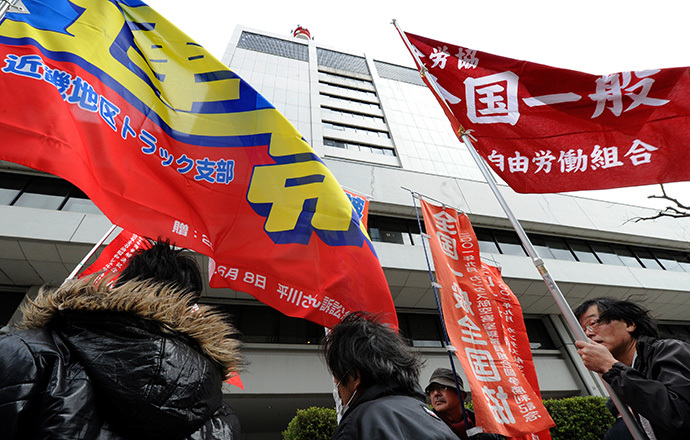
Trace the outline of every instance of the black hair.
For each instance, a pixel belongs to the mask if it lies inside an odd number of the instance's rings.
[[[326,335],[323,346],[323,354],[330,372],[345,385],[359,374],[361,385],[364,389],[377,384],[397,389],[412,396],[419,388],[418,380],[422,363],[419,354],[412,349],[399,334],[381,322],[378,316],[364,312],[350,313]]]
[[[632,337],[637,338],[640,336],[650,336],[655,338],[659,338],[659,333],[656,319],[651,316],[649,311],[641,306],[631,301],[618,299],[610,297],[602,297],[588,300],[578,306],[574,311],[575,316],[579,320],[590,307],[594,305],[598,308],[600,321],[606,323],[616,320],[624,321],[629,324],[635,324],[636,329],[630,333]]]
[[[174,285],[185,290],[189,293],[199,296],[203,287],[201,272],[196,261],[192,256],[184,254],[185,249],[175,249],[169,240],[160,239],[156,241],[150,240],[150,247],[137,250],[133,256],[128,260],[128,264],[120,274],[114,286],[119,286],[130,280],[152,279],[156,281]]]

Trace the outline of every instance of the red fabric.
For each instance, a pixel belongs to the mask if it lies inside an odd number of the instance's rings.
[[[685,151],[690,139],[690,68],[674,68],[648,71],[628,72],[599,76],[506,58],[406,33],[428,72],[423,81],[437,83],[444,98],[437,97],[456,132],[462,126],[476,138],[475,147],[491,168],[518,193],[544,193],[611,188],[690,180]]]
[[[149,242],[144,238],[123,229],[103,250],[95,262],[93,263],[78,276],[79,278],[96,273],[101,272],[96,281],[113,274],[119,274],[127,265],[128,259],[139,249],[148,248]]]
[[[540,397],[523,373],[516,354],[529,350],[529,345],[514,351],[511,345],[529,343],[523,339],[511,339],[513,326],[504,321],[506,307],[501,308],[495,298],[489,280],[484,274],[480,259],[478,242],[466,214],[459,215],[454,209],[437,207],[422,200],[422,211],[432,253],[437,280],[441,286],[441,298],[444,319],[450,340],[466,374],[472,394],[475,410],[476,425],[482,427],[485,431],[515,437],[546,430],[555,424],[544,407]]]
[[[502,278],[500,269],[482,261],[482,268],[492,294],[495,303],[498,308],[505,339],[505,345],[515,360],[518,367],[534,391],[537,397],[541,399],[540,389],[532,355],[531,348],[520,304],[517,298]],[[511,437],[512,440],[551,440],[549,429],[538,433],[515,437]]]
[[[238,373],[233,373],[226,378],[225,382],[231,385],[237,386],[243,390],[245,389],[242,381]]]
[[[0,158],[59,176],[80,187],[113,223],[144,237],[167,237],[175,244],[212,257],[211,285],[246,292],[287,315],[304,318],[329,328],[350,311],[361,310],[382,314],[382,319],[397,328],[397,320],[389,288],[373,248],[339,183],[294,127],[250,86],[146,5],[130,2],[83,0],[78,7],[61,7],[69,3],[36,0],[45,3],[28,14],[8,14],[0,25],[0,94],[3,98],[0,107]]]
[[[366,230],[368,226],[369,199],[362,195],[349,190],[343,189],[345,193],[350,200],[353,206],[360,217],[364,229]]]

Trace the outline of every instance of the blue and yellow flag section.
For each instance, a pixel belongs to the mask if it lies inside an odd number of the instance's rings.
[[[384,314],[386,320],[397,326],[392,300],[381,268],[365,229],[334,176],[291,124],[253,88],[144,3],[130,0],[24,0],[28,14],[8,13],[0,24],[0,88],[8,98],[0,104],[0,132],[7,141],[0,147],[0,158],[61,176],[81,188],[114,223],[141,236],[166,236],[176,243],[212,257],[211,285],[247,292],[288,315],[302,317],[330,327],[348,312],[361,309]]]

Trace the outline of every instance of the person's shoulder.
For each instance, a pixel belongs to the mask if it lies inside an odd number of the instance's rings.
[[[39,329],[17,330],[5,327],[0,335],[0,345],[6,348],[14,346],[21,347],[27,347],[37,349],[51,348],[55,345],[54,336],[49,330],[43,328]]]
[[[657,352],[680,353],[690,354],[690,343],[686,341],[678,339],[668,338],[658,339],[646,337],[640,337],[639,343],[644,347],[649,347],[646,349]]]

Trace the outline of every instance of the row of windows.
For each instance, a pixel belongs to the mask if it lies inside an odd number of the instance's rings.
[[[375,130],[359,127],[349,126],[335,123],[327,122],[323,122],[324,127],[334,130],[352,134],[364,134],[368,136],[374,136],[387,139],[390,139],[390,133],[383,131]]]
[[[234,325],[239,331],[241,340],[246,343],[310,344],[319,344],[324,336],[324,328],[307,320],[289,317],[269,307],[245,305],[223,305],[218,306],[229,315]],[[411,345],[418,347],[443,347],[443,334],[440,320],[437,314],[426,314],[398,312],[398,317],[400,333],[409,340]],[[556,346],[543,321],[537,318],[526,318],[525,322],[531,347],[535,349],[554,349]]]
[[[342,117],[349,118],[354,122],[363,121],[367,122],[384,123],[384,117],[363,114],[334,108],[327,106],[322,106],[322,109],[326,111],[324,113],[336,114]]]
[[[420,72],[415,69],[410,68],[375,60],[374,62],[377,72],[381,78],[394,80],[408,83],[420,86],[425,86],[420,76]]]
[[[534,234],[527,234],[541,258],[645,268],[690,272],[690,253],[607,243],[595,241]],[[421,237],[417,220],[401,219],[371,215],[368,220],[369,232],[372,241],[414,245],[421,244]],[[516,232],[481,228],[474,228],[481,252],[523,256],[527,255]]]
[[[370,74],[365,58],[344,53],[321,48],[317,47],[317,60],[318,66],[322,66],[349,72],[361,74],[369,76]]]
[[[395,157],[396,155],[395,150],[390,148],[380,147],[356,143],[354,142],[338,140],[328,138],[324,138],[324,145],[327,146],[350,150],[387,156]]]
[[[293,59],[301,61],[309,61],[309,51],[307,45],[266,36],[243,31],[238,42],[238,48],[241,48],[254,51]]]
[[[359,86],[361,89],[366,90],[373,88],[373,81],[369,80],[364,80],[345,75],[340,74],[331,72],[326,72],[319,70],[320,76],[324,78],[324,82],[331,83],[342,83],[343,81],[350,84],[354,86]],[[331,81],[328,80],[330,77]]]
[[[365,101],[361,101],[356,99],[350,98],[345,98],[322,91],[320,95],[340,103],[354,105],[362,109],[372,111],[378,110],[379,111],[381,110],[381,106],[378,104]]]
[[[375,97],[377,96],[375,92],[367,90],[364,90],[360,88],[342,84],[332,82],[325,80],[320,80],[319,83],[324,84],[328,86],[355,92],[364,94],[368,96]]]
[[[66,181],[59,179],[41,176],[0,172],[0,205],[6,205],[66,211],[97,214],[101,212],[92,201],[78,188]]]
[[[690,272],[690,253],[607,243],[594,241],[533,234],[529,234],[531,240],[541,257],[561,260]],[[6,205],[97,214],[101,212],[92,201],[80,190],[68,182],[57,178],[0,172],[0,205]],[[417,222],[413,220],[370,215],[368,220],[370,237],[373,241],[414,245],[420,244],[421,237]],[[516,233],[512,231],[494,230],[482,228],[474,228],[482,252],[524,256],[527,255]],[[395,156],[395,151],[391,149],[324,138],[324,144],[328,146],[389,156]]]

